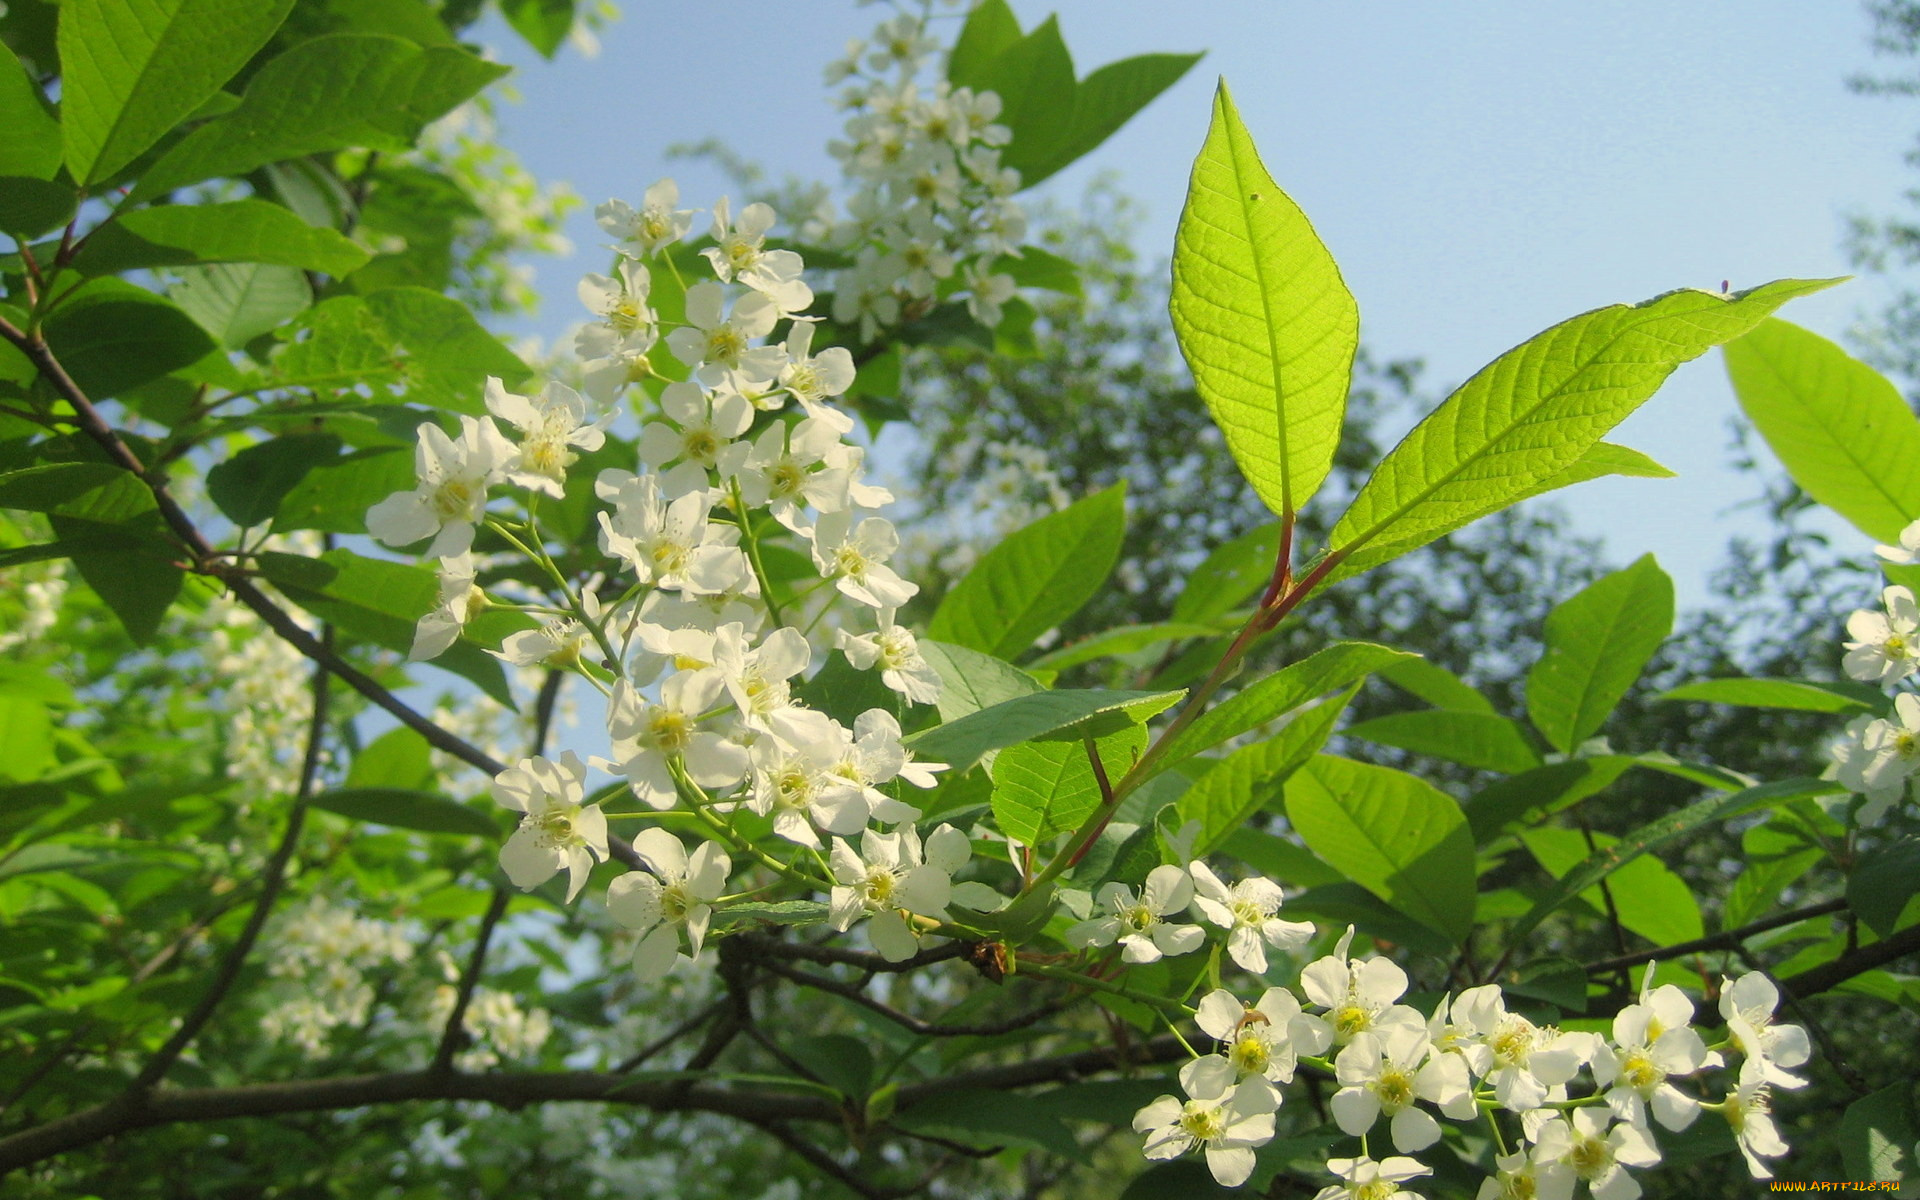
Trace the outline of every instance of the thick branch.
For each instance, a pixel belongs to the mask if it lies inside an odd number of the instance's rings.
[[[468,1074],[415,1071],[199,1089],[159,1089],[118,1099],[0,1139],[0,1174],[136,1129],[159,1125],[356,1108],[378,1104],[455,1100],[490,1102],[508,1107],[555,1101],[584,1101],[631,1105],[659,1111],[707,1111],[751,1122],[806,1120],[838,1123],[844,1118],[839,1104],[816,1093],[787,1093],[758,1088],[750,1091],[676,1080],[637,1080],[616,1072],[557,1072]],[[957,1089],[1008,1089],[1075,1080],[1108,1071],[1176,1061],[1187,1053],[1174,1037],[1166,1035],[1123,1051],[1107,1047],[971,1071],[904,1087],[897,1098],[902,1109],[926,1097]]]
[[[830,992],[862,1006],[916,1034],[935,1037],[976,1036],[993,1036],[1028,1027],[1068,1007],[1065,1001],[1048,1002],[1030,1011],[1001,1021],[973,1024],[951,1024],[926,1021],[894,1008],[871,996],[854,984],[787,967],[777,963],[764,963],[764,969],[799,986]]]
[[[1829,990],[1857,976],[1911,954],[1920,953],[1920,924],[1898,931],[1884,940],[1858,948],[1835,959],[1780,981],[1781,987],[1792,997],[1805,997]]]
[[[730,936],[727,941],[737,943],[755,957],[795,959],[824,964],[854,966],[866,971],[892,973],[909,971],[934,963],[965,956],[968,942],[951,941],[900,961],[890,961],[877,954],[811,943],[787,941],[754,932],[742,932]]]

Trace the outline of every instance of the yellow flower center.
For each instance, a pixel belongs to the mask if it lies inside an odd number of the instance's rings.
[[[896,889],[897,880],[893,872],[883,867],[870,867],[866,877],[861,886],[861,891],[864,899],[870,907],[881,908],[889,907]]]
[[[1353,1036],[1370,1028],[1372,1015],[1368,1009],[1353,1003],[1349,1003],[1334,1012],[1332,1023],[1337,1036],[1343,1042],[1350,1040]]]
[[[1567,1162],[1581,1178],[1591,1180],[1603,1173],[1613,1165],[1613,1152],[1607,1142],[1598,1137],[1587,1136],[1577,1138],[1567,1156]]]
[[[1242,1032],[1234,1042],[1229,1056],[1236,1069],[1245,1074],[1263,1074],[1270,1064],[1271,1056],[1269,1047],[1265,1039],[1252,1028]]]
[[[574,809],[570,808],[550,808],[536,819],[535,827],[540,840],[547,846],[561,846],[570,844],[577,838],[573,816]]]
[[[733,326],[724,324],[708,332],[704,357],[707,362],[734,365],[747,347],[745,337]]]
[[[432,494],[430,503],[435,513],[444,521],[467,515],[471,510],[475,494],[470,481],[459,478],[452,478],[441,482]]]
[[[1413,1081],[1407,1073],[1397,1067],[1387,1066],[1371,1087],[1380,1101],[1383,1110],[1390,1115],[1397,1113],[1411,1103],[1414,1097]]]
[[[660,752],[670,754],[681,752],[690,740],[692,723],[686,714],[668,708],[656,708],[649,717],[646,729],[646,738],[653,747]]]
[[[1636,1051],[1629,1054],[1622,1068],[1622,1076],[1631,1087],[1641,1091],[1647,1091],[1659,1085],[1665,1078],[1665,1072],[1658,1067],[1644,1051]]]
[[[1179,1121],[1181,1129],[1196,1140],[1206,1142],[1222,1138],[1226,1129],[1226,1120],[1223,1112],[1218,1106],[1189,1099]]]

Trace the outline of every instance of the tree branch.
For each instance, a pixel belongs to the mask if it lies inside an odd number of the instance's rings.
[[[1583,968],[1588,975],[1607,973],[1652,962],[1663,961],[1704,951],[1735,949],[1750,937],[1804,920],[1845,910],[1848,906],[1845,898],[1838,898],[1764,918],[1735,929],[1656,949],[1602,960],[1587,965]]]
[[[926,965],[965,956],[969,942],[954,941],[920,952],[905,960],[891,961],[877,954],[811,943],[787,941],[754,932],[746,931],[728,936],[724,941],[737,943],[757,957],[795,959],[830,965],[848,965],[872,972],[896,973],[910,971]]]
[[[1794,997],[1805,997],[1829,990],[1859,975],[1911,954],[1920,953],[1920,924],[1898,931],[1884,940],[1858,948],[1835,959],[1780,981],[1783,990]]]
[[[916,1034],[935,1037],[976,1036],[992,1036],[1028,1027],[1066,1008],[1068,1002],[1052,1001],[1026,1013],[1000,1021],[976,1024],[949,1024],[926,1021],[894,1008],[871,996],[856,985],[769,962],[762,964],[765,970],[797,985],[835,994],[864,1007]]]

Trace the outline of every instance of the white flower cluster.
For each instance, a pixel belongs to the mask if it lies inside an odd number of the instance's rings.
[[[1514,1114],[1521,1142],[1511,1153],[1503,1141],[1478,1200],[1518,1197],[1570,1200],[1580,1182],[1596,1200],[1636,1200],[1642,1189],[1627,1169],[1651,1167],[1662,1159],[1651,1126],[1680,1132],[1707,1109],[1725,1118],[1755,1179],[1771,1176],[1764,1160],[1787,1152],[1767,1107],[1770,1088],[1805,1084],[1788,1070],[1808,1060],[1805,1030],[1773,1021],[1779,993],[1764,975],[1723,980],[1719,1003],[1728,1036],[1712,1048],[1693,1030],[1694,1001],[1675,985],[1653,986],[1650,966],[1639,1000],[1615,1016],[1610,1036],[1544,1027],[1509,1009],[1498,985],[1483,985],[1442,1000],[1430,1015],[1400,1002],[1410,981],[1388,958],[1350,959],[1351,927],[1331,955],[1309,964],[1300,975],[1301,998],[1284,987],[1269,987],[1250,1005],[1223,987],[1200,999],[1195,1024],[1219,1049],[1187,1062],[1178,1075],[1185,1096],[1163,1095],[1139,1111],[1133,1123],[1149,1160],[1201,1151],[1218,1183],[1236,1187],[1251,1177],[1257,1148],[1273,1138],[1284,1085],[1305,1065],[1332,1077],[1338,1086],[1328,1105],[1341,1132],[1363,1139],[1360,1157],[1330,1159],[1327,1170],[1343,1182],[1323,1189],[1315,1200],[1363,1200],[1414,1195],[1399,1186],[1431,1170],[1411,1156],[1441,1141],[1439,1116],[1466,1123],[1501,1110]],[[1165,924],[1182,897],[1177,868],[1162,867],[1140,899],[1115,908],[1133,961],[1197,947],[1199,929]],[[1726,1053],[1740,1057],[1736,1084],[1716,1102],[1685,1092],[1672,1081],[1728,1064]],[[1383,1119],[1396,1156],[1368,1158],[1365,1139]],[[1258,886],[1244,896],[1267,916],[1237,924],[1275,942]],[[1228,943],[1237,962],[1253,941],[1245,937]]]
[[[576,337],[586,396],[554,383],[530,398],[488,381],[486,418],[462,417],[457,439],[431,423],[420,427],[415,489],[390,496],[368,512],[368,531],[393,547],[428,541],[427,555],[441,559],[441,600],[418,626],[413,658],[441,653],[489,598],[476,587],[471,545],[483,522],[547,568],[536,525],[488,516],[491,489],[513,483],[536,495],[560,496],[579,452],[601,448],[608,419],[588,412],[643,380],[657,388],[658,415],[640,430],[637,471],[606,469],[593,480],[608,575],[579,590],[554,573],[558,594],[519,608],[546,616],[541,627],[509,636],[498,655],[511,663],[579,670],[607,692],[609,753],[591,763],[625,778],[632,796],[655,813],[677,810],[738,853],[746,844],[734,826],[743,812],[768,821],[773,836],[800,848],[794,862],[758,858],[830,895],[836,929],[870,915],[881,952],[906,958],[946,909],[949,875],[970,853],[963,834],[942,828],[922,842],[910,824],[920,812],[883,790],[895,781],[930,788],[941,765],[913,762],[894,712],[874,707],[848,727],[796,701],[792,688],[818,655],[807,635],[838,596],[871,613],[867,632],[851,618],[834,631],[839,650],[906,700],[933,703],[940,680],[892,614],[918,591],[888,564],[899,543],[892,523],[872,513],[893,496],[863,481],[864,448],[844,440],[854,422],[831,403],[855,382],[853,357],[843,347],[813,351],[813,321],[799,315],[813,300],[798,253],[765,245],[776,215],[764,204],[714,206],[705,278],[686,284],[670,254],[695,224],[671,179],[649,188],[639,208],[612,200],[596,211],[620,254],[612,275],[585,277],[580,296],[598,318]],[[610,849],[606,814],[586,797],[588,763],[571,753],[522,759],[493,780],[494,798],[522,816],[500,859],[515,885],[528,889],[565,870],[571,902]],[[635,967],[649,979],[699,952],[713,904],[721,900],[734,858],[713,841],[689,847],[665,830],[649,829],[633,841],[644,870],[613,881],[609,912],[638,935]],[[815,605],[801,624],[786,624],[759,559],[760,513],[807,545],[819,582],[791,603]],[[684,323],[663,322],[651,302],[657,270],[684,288]],[[598,592],[624,588],[610,604]]]
[[[839,103],[851,112],[843,138],[828,144],[853,189],[842,215],[825,204],[801,230],[803,235],[853,258],[835,281],[833,318],[846,326],[859,325],[864,340],[927,311],[940,301],[963,293],[970,313],[983,324],[994,327],[1016,287],[1011,277],[994,269],[1001,256],[1017,255],[1026,232],[1026,215],[1012,197],[1021,185],[1019,173],[1000,164],[1001,151],[1011,134],[996,122],[1002,107],[997,94],[922,81],[942,46],[929,34],[925,13],[902,12],[879,25],[869,39],[850,42],[845,56],[827,66],[828,84],[846,84]]]
[[[56,625],[68,584],[65,564],[61,559],[10,571],[0,579],[0,598],[18,589],[18,611],[11,614],[6,628],[0,630],[0,653],[8,653],[35,646]]]
[[[258,620],[238,603],[222,597],[209,604],[209,619],[213,626],[208,636],[206,657],[217,685],[224,693],[220,708],[227,776],[243,785],[239,801],[245,809],[270,794],[292,794],[298,787],[302,753],[312,713],[310,666],[300,652],[280,638],[258,636]]]
[[[461,1022],[472,1043],[454,1057],[454,1066],[463,1071],[480,1071],[497,1065],[504,1060],[525,1060],[534,1057],[552,1033],[551,1016],[542,1008],[523,1009],[511,994],[483,986],[475,987]],[[458,968],[450,958],[443,957],[442,970],[448,981],[436,987],[425,1014],[426,1026],[433,1031],[443,1028],[457,1001]]]
[[[1832,775],[1846,788],[1865,797],[1855,817],[1860,825],[1877,824],[1892,805],[1909,794],[1911,782],[1920,771],[1920,694],[1903,690],[1894,694],[1892,717],[1860,716],[1851,721],[1829,748],[1833,764]],[[1920,672],[1920,606],[1909,588],[1896,585],[1883,589],[1881,610],[1857,610],[1848,618],[1843,669],[1854,680],[1894,689]],[[1920,562],[1920,520],[1903,530],[1900,547],[1877,546],[1880,557],[1905,566]]]
[[[368,1019],[376,994],[367,972],[411,960],[414,947],[403,925],[367,918],[316,897],[283,919],[268,974],[285,985],[275,990],[281,999],[261,1017],[261,1028],[269,1039],[288,1041],[310,1058],[320,1058],[335,1027],[360,1025]]]

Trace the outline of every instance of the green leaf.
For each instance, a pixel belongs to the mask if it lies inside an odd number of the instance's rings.
[[[509,24],[544,58],[552,59],[566,40],[574,24],[574,0],[504,0],[500,7]]]
[[[1464,806],[1476,845],[1484,845],[1517,823],[1534,816],[1543,816],[1567,809],[1607,787],[1638,762],[1633,756],[1612,755],[1577,759],[1544,765],[1493,783],[1467,800]]]
[[[1230,832],[1218,847],[1220,853],[1235,858],[1276,882],[1292,888],[1304,888],[1345,881],[1340,873],[1320,860],[1304,847],[1277,835],[1243,825]]]
[[[133,211],[95,230],[74,259],[74,266],[85,274],[109,274],[148,268],[224,262],[263,263],[316,271],[342,277],[369,260],[369,253],[334,230],[311,226],[287,208],[257,198],[224,203],[165,205]]]
[[[1192,849],[1195,857],[1203,857],[1228,841],[1252,815],[1279,800],[1283,783],[1323,747],[1342,711],[1361,685],[1356,684],[1299,714],[1271,738],[1236,749],[1201,776],[1176,802],[1180,822],[1198,821],[1200,828]]]
[[[1020,529],[985,554],[945,596],[928,625],[927,637],[1010,660],[1031,646],[1036,637],[1070,617],[1100,590],[1117,559],[1125,530],[1124,485],[1117,484]]]
[[[1558,473],[1517,497],[1514,502],[1591,480],[1608,476],[1621,476],[1647,478],[1673,478],[1676,474],[1640,451],[1606,442],[1599,442],[1592,446],[1576,461]]]
[[[1032,676],[1002,659],[963,647],[924,639],[917,642],[922,656],[941,677],[942,686],[937,708],[942,722],[949,722],[1013,698],[1046,690]]]
[[[1625,569],[1606,575],[1560,604],[1547,616],[1544,653],[1528,673],[1526,696],[1530,720],[1556,749],[1567,753],[1596,733],[1671,631],[1674,617],[1674,585],[1649,554]]]
[[[1472,840],[1458,804],[1422,780],[1394,770],[1321,754],[1296,771],[1285,787],[1285,806],[1290,823],[1316,855],[1399,911],[1459,943],[1470,933],[1473,924],[1476,874]]]
[[[1846,1178],[1863,1182],[1901,1182],[1904,1195],[1906,1178],[1920,1175],[1920,1165],[1916,1164],[1916,1125],[1913,1114],[1913,1084],[1905,1079],[1851,1103],[1840,1122],[1839,1141]]]
[[[1688,884],[1652,855],[1643,855],[1621,866],[1607,883],[1622,926],[1659,947],[1699,939],[1705,933],[1699,907]],[[1535,829],[1521,834],[1520,840],[1548,873],[1557,879],[1575,868],[1591,854],[1585,837],[1578,829]],[[1583,899],[1597,911],[1604,911],[1605,901],[1597,885],[1583,893]],[[1609,834],[1592,834],[1597,849],[1603,849],[1616,843]]]
[[[787,1039],[783,1047],[807,1072],[845,1096],[856,1100],[864,1098],[871,1089],[874,1067],[872,1054],[865,1044],[846,1034],[825,1034]]]
[[[1311,886],[1304,892],[1287,900],[1284,910],[1292,917],[1316,917],[1334,927],[1351,923],[1363,934],[1441,959],[1451,959],[1457,954],[1457,944],[1454,939],[1407,915],[1359,883],[1344,881]]]
[[[259,570],[293,602],[352,636],[405,654],[411,647],[416,623],[437,601],[438,587],[436,572],[422,567],[363,557],[338,548],[315,558],[268,551],[259,557]],[[463,640],[430,663],[465,677],[495,699],[512,708],[513,695],[499,660]]]
[[[347,789],[382,789],[418,792],[430,792],[436,789],[438,774],[432,764],[430,747],[423,736],[411,728],[400,726],[388,731],[354,755],[345,783]]]
[[[215,350],[214,343],[194,321],[169,301],[119,279],[101,278],[82,284],[48,319],[44,328],[49,346],[83,393],[96,402],[200,361]]]
[[[1344,560],[1328,576],[1329,583],[1359,573],[1516,501],[1576,463],[1612,428],[1648,399],[1676,366],[1745,333],[1787,300],[1834,285],[1834,280],[1782,280],[1730,295],[1685,288],[1636,305],[1615,305],[1582,314],[1549,329],[1504,354],[1467,381],[1387,455],[1338,522],[1328,542]]]
[[[814,901],[781,901],[766,903],[747,902],[729,905],[715,914],[721,928],[738,928],[761,923],[774,925],[799,926],[825,923],[830,911],[826,904]]]
[[[333,434],[292,434],[251,445],[208,471],[206,479],[208,495],[227,517],[241,527],[264,524],[277,513],[284,498],[314,467],[336,460],[342,443]]]
[[[1017,744],[1000,751],[990,769],[994,785],[991,802],[996,824],[1002,833],[1025,846],[1040,846],[1059,833],[1076,829],[1101,804],[1101,790],[1089,758],[1090,748],[1085,741],[1052,741]],[[1146,745],[1146,729],[1132,725],[1093,742],[1109,782],[1124,776]]]
[[[955,87],[969,87],[977,91],[987,88],[988,71],[994,61],[1021,40],[1022,32],[1016,16],[1003,0],[982,0],[969,13],[949,57],[948,80]]]
[[[1358,336],[1358,309],[1332,258],[1300,208],[1272,181],[1222,82],[1216,94],[1211,127],[1192,172],[1186,204],[1176,233],[1171,300],[1172,322],[1197,387],[1239,466],[1261,501],[1289,520],[1326,479],[1338,443]]]
[[[412,490],[416,478],[411,454],[399,447],[373,447],[344,456],[334,463],[314,467],[284,498],[274,522],[279,531],[309,529],[339,533],[364,533],[366,510],[395,492]]]
[[[1269,522],[1216,547],[1189,576],[1171,614],[1172,620],[1178,622],[1203,622],[1218,618],[1250,600],[1272,577],[1277,559],[1279,539],[1279,522]]]
[[[1021,39],[1000,51],[981,71],[974,89],[996,91],[1003,105],[998,121],[1013,135],[1001,154],[1002,165],[1021,172],[1023,185],[1046,176],[1065,144],[1070,132],[1076,87],[1074,66],[1054,16],[1050,16]]]
[[[38,85],[6,44],[0,41],[0,176],[17,176],[43,180],[51,179],[61,166],[63,152],[60,127],[51,114]]]
[[[1140,724],[1179,701],[1185,691],[1149,692],[1093,690],[1043,692],[1016,697],[927,730],[906,739],[919,760],[948,762],[956,774],[970,767],[990,751],[1028,741],[1052,738],[1076,740],[1083,736],[1102,737],[1134,724]]]
[[[1846,894],[1849,905],[1881,938],[1890,937],[1899,926],[1899,921],[1910,900],[1920,888],[1920,838],[1908,837],[1877,847],[1863,854],[1849,875]]]
[[[229,348],[238,348],[288,322],[311,306],[314,297],[305,273],[297,268],[249,263],[186,267],[177,272],[181,279],[169,292],[169,297],[200,326]]]
[[[1445,668],[1421,658],[1409,658],[1376,671],[1381,678],[1440,709],[1492,715],[1495,711],[1492,703],[1482,694]]]
[[[903,1130],[941,1137],[982,1148],[1012,1145],[1036,1147],[1085,1165],[1088,1156],[1066,1125],[1032,1098],[1016,1091],[968,1088],[943,1088],[917,1101],[893,1117],[892,1123]]]
[[[324,792],[311,799],[312,807],[357,820],[411,830],[495,839],[500,836],[499,823],[489,816],[443,796],[423,792],[389,788],[349,788]]]
[[[1920,516],[1920,424],[1894,383],[1829,340],[1784,321],[1771,319],[1725,347],[1726,366],[1742,407],[1794,480],[1804,491],[1874,538],[1893,544],[1906,524]]]
[[[73,178],[84,186],[111,177],[210,99],[270,38],[292,7],[292,0],[264,0],[236,5],[229,0],[63,0],[57,34],[61,71],[61,121],[64,128],[66,163]]]
[[[475,317],[466,304],[422,287],[397,287],[374,292],[363,298],[368,311],[409,354],[409,400],[477,415],[485,412],[480,396],[485,377],[497,376],[510,387],[530,378],[533,372]]]
[[[73,187],[56,182],[27,177],[0,175],[0,231],[22,244],[65,225],[71,220],[77,208],[78,199]]]
[[[1102,66],[1078,82],[1073,98],[1072,120],[1067,132],[1050,159],[1023,173],[1023,186],[1030,187],[1094,150],[1148,104],[1184,76],[1204,55],[1158,53],[1135,56]]]
[[[1218,636],[1220,631],[1210,626],[1187,623],[1163,622],[1137,625],[1121,625],[1070,643],[1031,660],[1032,668],[1058,671],[1102,658],[1135,654],[1142,650],[1171,641]]]
[[[1414,656],[1405,652],[1365,642],[1340,642],[1327,647],[1304,660],[1281,669],[1253,683],[1201,715],[1171,741],[1155,760],[1154,771],[1163,771],[1189,757],[1264,724],[1327,693],[1344,688],[1385,665]]]
[[[1700,681],[1675,688],[1654,697],[1661,701],[1693,701],[1745,707],[1781,709],[1838,714],[1877,712],[1885,707],[1886,695],[1877,689],[1849,681],[1823,681],[1773,678],[1735,677]]]
[[[1002,255],[993,265],[993,272],[1008,275],[1018,286],[1049,290],[1076,297],[1084,295],[1078,267],[1071,261],[1036,245],[1022,246],[1019,255]]]
[[[128,201],[137,202],[211,177],[243,175],[265,164],[355,146],[398,153],[409,149],[423,128],[508,71],[453,46],[422,47],[396,37],[342,33],[303,41],[264,65],[250,80],[239,108],[192,131],[146,171]]]
[[[152,641],[164,616],[184,585],[184,571],[173,564],[167,541],[159,534],[157,523],[147,528],[147,535],[135,549],[82,549],[100,526],[92,522],[53,515],[48,519],[58,540],[69,545],[69,555],[80,575],[111,609],[135,644],[145,646]],[[134,525],[128,531],[138,531],[142,526]]]
[[[1790,779],[1749,787],[1727,795],[1708,798],[1647,824],[1594,853],[1562,877],[1516,924],[1508,936],[1510,944],[1520,944],[1544,918],[1573,897],[1579,895],[1638,856],[1700,826],[1804,798],[1843,792],[1837,783],[1806,779]]]
[[[0,774],[18,782],[28,782],[39,779],[54,763],[53,725],[46,703],[40,699],[25,695],[0,693]]]
[[[1735,877],[1722,906],[1719,926],[1723,931],[1739,928],[1758,918],[1774,906],[1786,889],[1801,880],[1824,856],[1824,852],[1786,823],[1767,822],[1747,829],[1741,839],[1743,870]]]
[[[862,670],[853,667],[844,654],[836,650],[829,653],[827,660],[816,673],[793,689],[793,695],[802,704],[821,711],[850,728],[862,713],[877,708],[898,716],[908,707],[905,698],[887,687],[878,668]]]
[[[1509,774],[1530,770],[1541,765],[1540,756],[1529,741],[1522,727],[1512,720],[1492,714],[1438,709],[1430,709],[1391,714],[1356,724],[1345,731],[1347,735],[1472,767]]]

